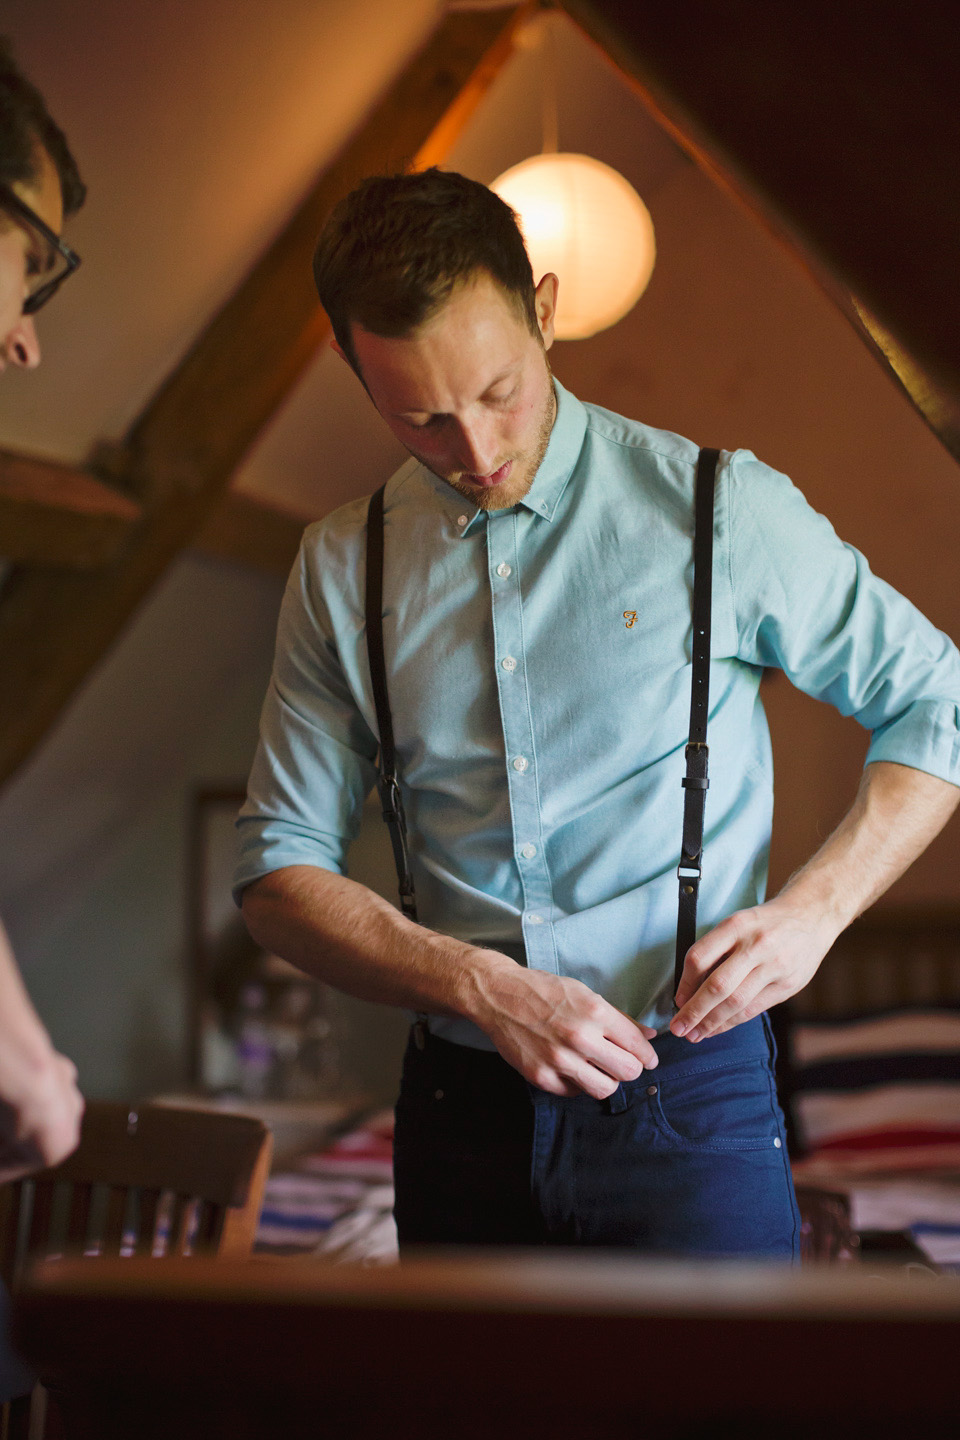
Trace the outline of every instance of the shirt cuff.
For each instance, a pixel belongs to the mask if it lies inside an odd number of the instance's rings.
[[[916,701],[905,713],[873,732],[865,763],[890,761],[929,773],[960,787],[960,707],[949,701]]]

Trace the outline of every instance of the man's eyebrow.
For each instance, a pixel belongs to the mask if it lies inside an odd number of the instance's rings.
[[[48,242],[31,226],[23,228],[27,238],[27,245],[26,252],[30,260],[36,267],[38,273],[46,274],[54,268],[56,256]]]

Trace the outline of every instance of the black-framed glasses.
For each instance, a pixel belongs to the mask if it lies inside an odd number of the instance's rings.
[[[34,253],[28,258],[28,292],[23,305],[23,315],[33,315],[48,302],[63,283],[81,264],[80,256],[66,245],[54,231],[8,186],[0,181],[0,207],[10,211],[32,234],[37,243]]]

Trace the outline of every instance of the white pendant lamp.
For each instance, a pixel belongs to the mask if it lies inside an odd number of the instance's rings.
[[[632,308],[648,284],[656,257],[653,224],[644,202],[626,179],[610,167],[590,157],[571,153],[544,153],[507,169],[490,187],[518,213],[536,282],[547,272],[557,273],[560,282],[556,334],[558,339],[583,339],[613,325]]]

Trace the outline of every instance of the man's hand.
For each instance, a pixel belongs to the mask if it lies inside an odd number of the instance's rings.
[[[70,1060],[51,1049],[41,1063],[17,1067],[16,1086],[10,1084],[0,1105],[0,1183],[6,1183],[32,1171],[57,1164],[74,1150],[78,1142],[84,1103],[76,1084],[77,1070]]]
[[[584,1093],[601,1100],[614,1093],[621,1081],[636,1080],[644,1069],[654,1068],[659,1060],[650,1042],[657,1032],[634,1022],[579,981],[525,968],[499,953],[484,951],[480,972],[482,995],[472,1017],[493,1041],[503,1058],[539,1089],[564,1097]]]
[[[669,1026],[674,1034],[694,1041],[732,1029],[801,990],[810,980],[838,934],[835,925],[814,919],[802,907],[792,903],[788,892],[764,904],[734,914],[697,941],[688,951],[676,997],[678,1012]]]

